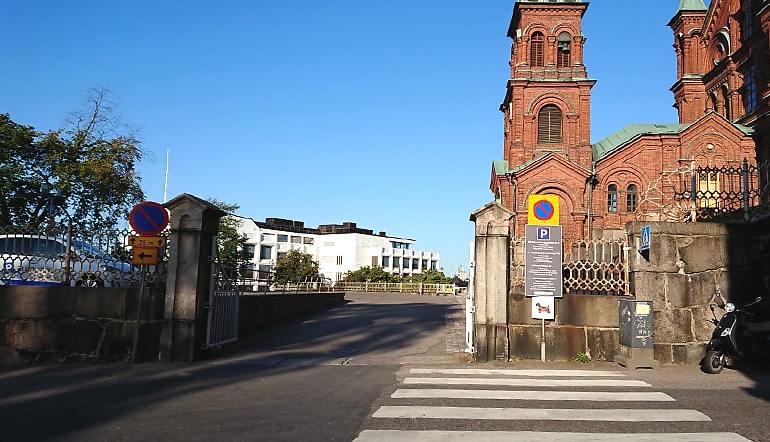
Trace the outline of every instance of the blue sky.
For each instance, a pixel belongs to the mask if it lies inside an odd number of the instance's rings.
[[[259,220],[275,217],[303,220],[307,227],[351,221],[364,228],[417,240],[416,249],[441,252],[443,270],[450,276],[460,263],[466,270],[473,231],[468,215],[494,198],[488,189],[492,160],[502,158],[503,120],[498,106],[504,98],[511,41],[506,35],[514,0],[393,0],[385,1],[349,0],[153,1],[113,2],[74,0],[63,2],[5,0],[0,17],[0,113],[9,113],[13,121],[43,130],[61,128],[70,112],[82,108],[87,91],[95,86],[110,89],[122,119],[136,127],[148,157],[138,166],[147,200],[163,202],[167,149],[170,153],[167,199],[185,193],[241,205],[238,214]],[[598,80],[592,92],[592,143],[628,124],[678,122],[670,90],[676,70],[672,31],[665,25],[675,13],[680,0],[645,2],[593,0],[584,18],[585,62],[590,78]]]

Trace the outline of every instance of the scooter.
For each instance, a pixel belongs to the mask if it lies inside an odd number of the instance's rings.
[[[761,302],[763,298],[758,296],[753,302],[741,306],[730,302],[724,303],[720,307],[725,310],[725,314],[718,320],[715,313],[716,304],[711,304],[710,308],[714,317],[710,321],[716,326],[711,339],[706,347],[706,353],[701,362],[701,368],[705,373],[716,374],[720,373],[730,360],[757,358],[770,355],[770,321],[762,322],[758,321],[755,314],[748,308]],[[718,298],[723,299],[719,290],[715,292]]]

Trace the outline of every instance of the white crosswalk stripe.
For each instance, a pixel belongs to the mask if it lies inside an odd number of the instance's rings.
[[[359,442],[487,442],[582,442],[614,442],[623,441],[646,442],[746,442],[750,440],[734,433],[613,433],[533,432],[525,431],[517,432],[495,431],[478,432],[462,431],[410,431],[388,430],[365,430],[354,441]]]
[[[696,410],[680,409],[662,404],[676,402],[674,398],[662,392],[644,391],[652,386],[645,382],[629,379],[622,372],[591,370],[547,370],[412,368],[402,382],[403,388],[398,388],[390,397],[394,403],[381,406],[372,415],[374,428],[378,422],[391,422],[381,429],[371,428],[361,432],[354,442],[477,441],[491,442],[504,441],[567,441],[571,442],[604,441],[653,441],[702,442],[719,441],[736,442],[749,440],[735,433],[717,432],[615,432],[606,430],[609,423],[649,423],[662,430],[659,425],[706,422],[711,421],[710,417]],[[505,422],[504,430],[517,429],[517,423],[533,422],[550,431],[459,431],[458,428],[468,428],[467,422]],[[553,431],[545,422],[597,422],[596,432]],[[425,425],[432,430],[415,430],[415,422],[437,422],[440,429],[435,429],[437,424]],[[397,430],[399,422],[411,424],[407,429]],[[541,407],[555,403],[556,407]]]

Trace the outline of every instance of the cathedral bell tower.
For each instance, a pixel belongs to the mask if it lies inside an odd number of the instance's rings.
[[[586,68],[583,62],[583,47],[586,39],[582,35],[581,20],[589,4],[580,0],[521,0],[516,2],[507,35],[513,40],[510,59],[511,77],[508,81],[506,96],[500,108],[504,115],[504,158],[512,169],[551,153],[557,154],[589,171],[592,165],[590,135],[590,91],[596,81],[588,79]]]

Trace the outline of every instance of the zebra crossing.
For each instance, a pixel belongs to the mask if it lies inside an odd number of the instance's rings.
[[[652,391],[651,384],[629,378],[619,371],[595,370],[549,370],[446,368],[411,368],[387,403],[379,407],[372,415],[372,424],[358,435],[354,442],[479,441],[487,442],[508,441],[567,441],[571,442],[610,441],[744,442],[749,440],[736,433],[724,432],[710,432],[660,431],[667,424],[693,423],[688,428],[698,428],[698,423],[711,421],[710,417],[696,410],[676,408],[674,398],[662,392]],[[579,422],[591,427],[591,432],[557,431]],[[485,430],[484,423],[503,423],[504,430]],[[416,423],[425,423],[428,430],[414,429]],[[468,430],[468,422],[476,423],[477,430]],[[657,431],[631,431],[641,427]],[[552,427],[556,423],[566,423],[566,427]],[[626,425],[620,430],[614,429],[614,425]]]

